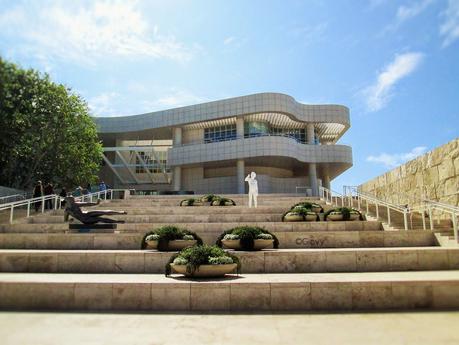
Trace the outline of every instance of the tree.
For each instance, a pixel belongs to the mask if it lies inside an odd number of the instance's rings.
[[[98,137],[95,123],[90,116],[86,102],[79,96],[63,85],[52,82],[49,76],[31,69],[25,70],[0,58],[0,185],[24,189],[28,189],[38,180],[48,181],[69,187],[95,181],[102,158],[102,146]]]

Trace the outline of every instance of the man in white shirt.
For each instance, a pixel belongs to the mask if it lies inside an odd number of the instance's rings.
[[[258,183],[256,179],[256,174],[255,172],[251,172],[245,179],[246,183],[247,181],[249,185],[249,207],[252,207],[252,198],[253,200],[254,206],[257,207],[258,186]]]

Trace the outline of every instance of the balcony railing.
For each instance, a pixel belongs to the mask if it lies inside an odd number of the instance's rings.
[[[286,134],[281,134],[268,133],[264,134],[247,134],[243,136],[235,136],[216,139],[206,139],[194,141],[184,144],[178,145],[174,145],[175,147],[195,145],[202,144],[207,144],[221,142],[232,141],[242,139],[246,139],[260,137],[283,137],[295,140],[297,143],[307,145],[320,145],[320,143],[316,142],[313,144],[309,144],[299,139],[292,135]]]

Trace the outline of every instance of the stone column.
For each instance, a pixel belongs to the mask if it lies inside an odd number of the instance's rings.
[[[182,144],[182,128],[180,127],[176,127],[174,128],[173,129],[173,146],[178,146]]]
[[[244,136],[244,119],[242,117],[238,117],[237,119],[236,117],[236,126],[237,132],[236,134],[238,138],[243,138]]]
[[[310,186],[312,190],[312,196],[318,196],[318,187],[317,174],[317,170],[316,163],[309,163],[309,172]]]
[[[322,181],[323,187],[329,189],[330,191],[330,179],[329,175],[327,171],[324,171],[322,175]]]
[[[180,191],[181,189],[181,166],[175,166],[173,172],[173,183],[174,191]]]
[[[240,159],[241,160],[237,160],[237,193],[240,194],[245,194],[245,164],[244,160]]]
[[[314,144],[314,138],[315,140],[314,131],[314,124],[312,123],[308,123],[306,126],[306,132],[307,140],[307,144]]]

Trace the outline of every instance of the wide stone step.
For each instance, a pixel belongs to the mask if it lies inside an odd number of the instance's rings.
[[[96,207],[84,208],[87,210],[96,210],[100,209],[103,210],[107,209],[120,211],[121,210],[126,211],[130,215],[159,215],[174,214],[181,215],[192,214],[190,215],[201,214],[209,215],[216,214],[282,214],[288,210],[289,208],[273,206],[260,206],[256,208],[249,208],[245,206],[231,206],[221,207],[217,206],[207,207],[208,206],[190,207],[170,206],[161,208],[155,207],[122,207],[115,205],[101,205]],[[57,210],[50,213],[53,215],[64,215],[64,210]],[[37,215],[36,217],[41,217],[41,215]]]
[[[242,222],[212,223],[205,222],[199,223],[181,223],[177,225],[184,228],[201,233],[206,232],[220,233],[231,228],[244,225],[261,227],[269,231],[286,232],[299,231],[382,231],[381,223],[377,221],[337,221],[301,222],[256,222],[240,221]],[[51,224],[34,224],[21,223],[17,224],[4,224],[0,225],[0,233],[38,233],[42,232],[57,233],[69,232],[69,224],[65,223]],[[117,225],[117,232],[130,232],[149,231],[164,225],[173,225],[176,223],[164,222],[156,223],[126,223]]]
[[[411,248],[370,248],[320,249],[286,249],[257,251],[253,252],[230,251],[240,259],[242,266],[241,273],[289,273],[330,272],[359,272],[392,271],[438,270],[459,269],[459,248],[423,247]],[[0,250],[0,272],[27,272],[66,273],[165,273],[165,265],[174,253],[151,250],[73,250]]]
[[[110,219],[123,220],[127,223],[169,223],[173,224],[186,223],[204,223],[251,222],[282,222],[282,214],[264,214],[261,213],[257,214],[197,214],[179,215],[173,214],[151,215],[115,215],[109,216]],[[32,224],[60,224],[64,223],[63,216],[44,216],[29,218],[28,222]]]
[[[243,274],[239,276],[234,275],[219,279],[201,280],[192,280],[181,278],[168,278],[158,274],[51,274],[29,273],[0,273],[0,308],[4,310],[41,310],[164,311],[222,311],[231,312],[334,310],[372,310],[429,308],[434,309],[459,308],[459,271],[449,271],[411,272],[324,273],[272,274]]]
[[[430,231],[414,231],[308,231],[274,232],[280,243],[280,248],[355,248],[364,247],[368,248],[377,247],[401,247],[436,246],[434,233]],[[131,233],[31,233],[27,234],[11,233],[0,233],[0,248],[5,249],[87,249],[120,250],[139,249],[144,232],[133,232]],[[205,243],[213,245],[220,233],[199,233]]]

